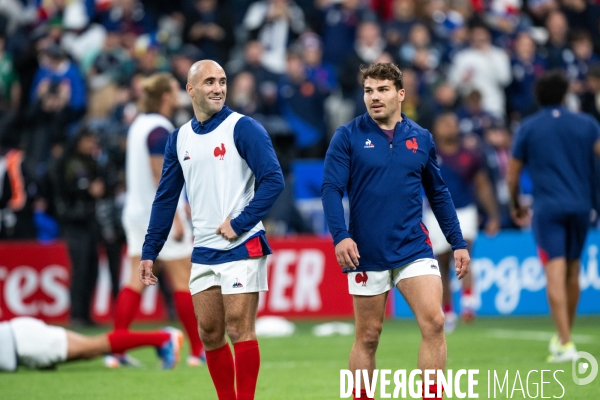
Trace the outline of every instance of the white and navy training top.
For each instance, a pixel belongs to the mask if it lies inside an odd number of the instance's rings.
[[[247,258],[260,257],[271,253],[261,221],[284,188],[284,178],[270,139],[265,129],[256,121],[249,117],[236,113],[225,107],[202,124],[195,117],[170,135],[166,147],[162,175],[152,207],[150,222],[142,251],[142,259],[155,260],[168,236],[181,190],[184,184],[191,208],[194,239],[192,262],[202,264],[219,264]],[[228,217],[232,218],[231,225],[239,237],[232,243],[214,232]]]

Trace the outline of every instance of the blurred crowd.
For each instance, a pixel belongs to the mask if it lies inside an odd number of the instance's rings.
[[[207,58],[221,63],[228,75],[227,106],[262,122],[271,136],[289,185],[265,222],[271,234],[309,233],[314,230],[294,205],[292,166],[299,159],[321,160],[336,127],[365,112],[358,68],[363,64],[394,61],[403,71],[406,97],[401,110],[435,135],[458,136],[463,145],[480,154],[501,212],[501,228],[513,228],[508,212],[508,195],[504,180],[513,135],[521,120],[538,109],[532,88],[537,76],[550,69],[563,69],[571,84],[566,106],[600,116],[600,4],[584,0],[169,0],[4,0],[0,2],[0,239],[36,239],[44,241],[61,237],[78,242],[82,253],[71,257],[87,258],[100,243],[118,260],[124,237],[119,216],[126,184],[124,177],[126,133],[137,112],[142,78],[156,72],[171,72],[181,84],[181,100],[173,122],[177,127],[193,117],[185,87],[188,69],[195,61]]]

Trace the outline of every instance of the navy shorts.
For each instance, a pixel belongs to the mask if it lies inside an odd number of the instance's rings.
[[[565,214],[547,213],[538,211],[534,213],[532,224],[533,231],[537,247],[538,254],[543,265],[553,258],[564,257],[568,261],[580,258],[585,242],[590,225],[590,213]]]

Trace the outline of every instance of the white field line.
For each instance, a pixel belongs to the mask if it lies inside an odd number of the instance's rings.
[[[523,331],[519,330],[499,329],[493,329],[487,331],[487,336],[498,339],[525,340],[545,341],[549,341],[554,334],[553,332],[539,331],[531,331],[527,330]],[[579,334],[575,334],[570,336],[575,343],[592,343],[599,340],[598,337],[591,335]]]
[[[306,360],[304,361],[275,361],[261,362],[261,368],[281,368],[285,369],[298,368],[311,367],[315,365],[330,367],[340,366],[345,368],[344,362],[332,361],[310,361]]]

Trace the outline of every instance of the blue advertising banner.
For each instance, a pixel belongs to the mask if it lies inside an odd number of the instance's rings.
[[[533,236],[530,232],[502,232],[492,239],[481,234],[474,245],[471,266],[475,281],[474,293],[478,303],[477,315],[549,315],[549,310],[546,297],[546,278],[537,254]],[[580,275],[581,297],[578,309],[578,314],[600,314],[600,274],[598,266],[598,249],[600,245],[600,230],[591,230],[582,253]],[[402,296],[396,293],[394,310],[397,317],[409,317],[413,314]],[[461,283],[454,277],[452,281],[453,300],[456,311],[460,313],[460,295]]]

